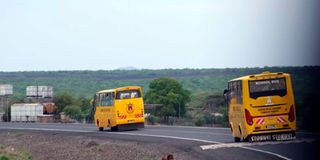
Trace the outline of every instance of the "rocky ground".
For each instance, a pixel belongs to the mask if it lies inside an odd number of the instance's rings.
[[[162,159],[171,153],[175,158],[173,159],[189,159],[184,155],[179,155],[179,153],[173,153],[167,148],[155,145],[156,144],[150,144],[134,142],[119,141],[115,139],[107,139],[103,137],[92,137],[84,135],[71,135],[59,133],[24,132],[22,131],[0,131],[0,160],[1,156],[10,154],[14,157],[16,153],[16,157],[20,157],[19,159],[55,160],[57,159],[72,160],[82,160],[101,159],[110,160],[114,159],[121,160],[121,159],[125,160],[129,159],[131,160],[138,159],[136,160]]]

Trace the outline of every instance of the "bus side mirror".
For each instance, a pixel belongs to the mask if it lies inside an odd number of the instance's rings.
[[[228,96],[229,92],[226,88],[223,93],[223,95],[225,102],[228,102]]]
[[[91,105],[94,106],[94,99],[91,99],[90,102]]]
[[[93,99],[91,99],[91,104],[93,108],[95,107],[97,98],[97,94],[96,96],[95,94]]]

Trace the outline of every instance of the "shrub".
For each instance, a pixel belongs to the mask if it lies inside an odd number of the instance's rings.
[[[64,108],[63,111],[63,112],[71,118],[73,119],[80,120],[81,120],[82,116],[81,115],[81,108],[78,106],[68,106]]]
[[[153,124],[156,123],[160,122],[160,118],[156,116],[152,115],[150,115],[147,117],[147,121]]]
[[[196,126],[203,126],[205,124],[205,120],[201,117],[197,117],[199,118],[196,118],[195,123]]]

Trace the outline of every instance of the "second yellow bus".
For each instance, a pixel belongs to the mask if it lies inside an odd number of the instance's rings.
[[[112,131],[117,131],[135,129],[144,127],[144,105],[142,97],[142,91],[141,87],[137,86],[127,86],[119,88],[104,90],[100,91],[95,94],[93,102],[94,110],[94,120],[95,126],[99,127],[99,131],[103,131],[105,127],[110,127]]]

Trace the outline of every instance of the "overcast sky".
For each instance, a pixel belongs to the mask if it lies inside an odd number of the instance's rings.
[[[237,67],[287,66],[320,65],[317,59],[315,35],[318,28],[319,15],[317,11],[320,3],[315,0],[196,0],[117,0],[110,1],[58,0],[49,1],[38,0],[1,0],[0,5],[0,71],[51,70],[97,70],[101,69],[108,70],[131,66],[141,69],[184,68],[214,68]]]

